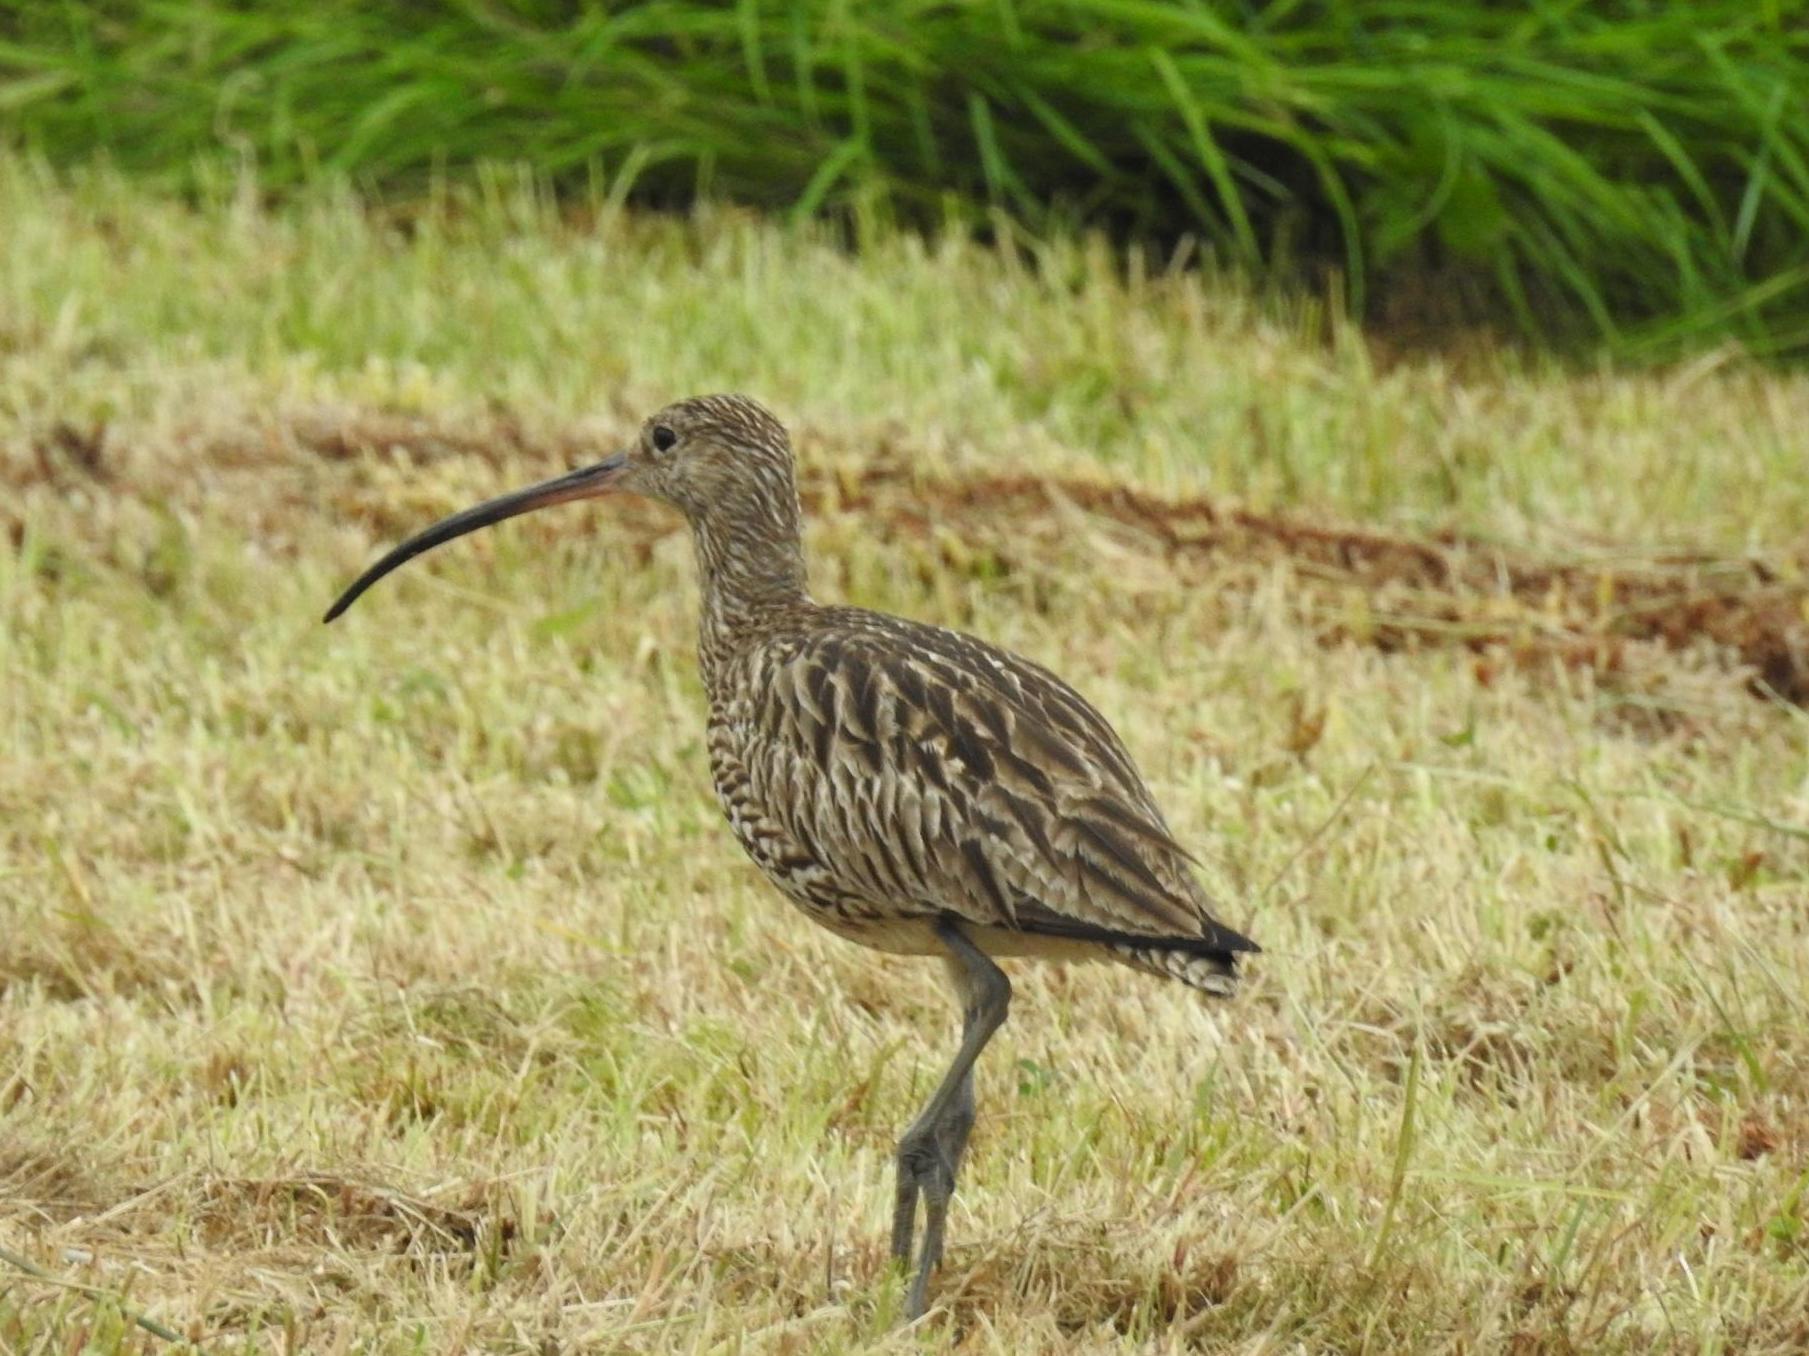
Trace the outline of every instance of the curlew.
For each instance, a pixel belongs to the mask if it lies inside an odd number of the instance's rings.
[[[647,420],[633,444],[594,464],[455,514],[401,543],[356,579],[325,615],[330,623],[381,577],[420,553],[468,532],[544,506],[627,490],[679,509],[692,528],[701,584],[700,669],[708,700],[708,756],[719,803],[744,850],[783,894],[830,931],[883,952],[941,957],[961,1003],[962,1039],[944,1078],[897,1143],[892,1255],[908,1270],[921,1202],[924,1234],[906,1302],[911,1318],[924,1314],[929,1280],[943,1253],[946,1217],[974,1117],[973,1066],[1005,1018],[1012,990],[999,957],[1107,960],[1225,997],[1235,990],[1238,954],[1259,948],[1216,921],[1176,839],[1115,731],[1094,708],[1048,669],[962,633],[860,609],[815,603],[807,591],[793,456],[784,426],[747,396],[716,394],[675,403]]]

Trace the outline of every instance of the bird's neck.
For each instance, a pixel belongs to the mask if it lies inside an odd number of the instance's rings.
[[[700,514],[692,523],[702,594],[699,658],[706,686],[714,696],[725,669],[744,646],[760,634],[776,617],[810,604],[795,498],[766,516]]]

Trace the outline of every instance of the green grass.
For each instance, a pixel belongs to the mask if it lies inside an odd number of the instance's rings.
[[[1061,241],[1016,259],[888,235],[861,255],[731,213],[571,224],[533,195],[503,191],[406,218],[308,194],[269,210],[250,189],[198,210],[102,176],[69,184],[5,161],[0,249],[0,1244],[53,1279],[0,1271],[0,1342],[18,1351],[143,1349],[124,1309],[231,1350],[978,1351],[1802,1351],[1809,1251],[1809,721],[1754,697],[1721,655],[1651,651],[1619,671],[1489,664],[1459,649],[1379,650],[1325,635],[1326,579],[1289,559],[1187,556],[1074,504],[991,522],[952,487],[1048,473],[1425,532],[1447,527],[1552,552],[1691,546],[1801,570],[1809,380],[1719,359],[1650,373],[1548,369],[1495,353],[1380,364],[1359,336],[1264,310],[1193,273],[1125,279],[1103,246]],[[688,544],[666,514],[625,502],[526,518],[413,565],[330,630],[316,620],[339,586],[401,531],[618,437],[664,398],[722,387],[753,390],[792,421],[815,499],[810,545],[819,593],[965,626],[1057,667],[1113,717],[1236,924],[1265,943],[1243,997],[1219,1006],[1121,970],[1017,966],[1013,1017],[980,1066],[981,1117],[938,1292],[950,1310],[896,1334],[902,1288],[883,1265],[891,1145],[947,1053],[955,1022],[937,967],[870,955],[813,929],[739,858],[706,787]]]
[[[1175,0],[1016,0],[995,4],[844,4],[841,0],[429,6],[340,0],[313,6],[122,0],[105,6],[0,4],[0,101],[15,138],[65,164],[103,152],[130,169],[186,180],[222,152],[255,160],[266,185],[297,185],[326,169],[375,185],[421,186],[447,168],[525,162],[566,191],[668,204],[707,194],[810,212],[975,222],[997,207],[1040,232],[1054,223],[1094,222],[1139,239],[1194,237],[1226,264],[1293,279],[1332,266],[1359,312],[1378,318],[1506,313],[1531,334],[1592,337],[1622,351],[1661,356],[1731,337],[1764,354],[1799,355],[1809,342],[1809,12],[1803,0],[1521,6],[1430,3],[1183,4]]]

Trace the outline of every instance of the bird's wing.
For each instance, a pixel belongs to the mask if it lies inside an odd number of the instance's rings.
[[[955,913],[979,924],[1076,937],[1175,940],[1243,951],[1251,944],[1216,922],[1174,839],[1117,736],[1099,714],[1059,678],[1031,663],[962,634],[849,609],[836,611],[832,624],[774,646],[760,665],[760,683],[747,715],[760,736],[744,742],[749,789],[770,821],[808,855],[835,888],[852,897]]]

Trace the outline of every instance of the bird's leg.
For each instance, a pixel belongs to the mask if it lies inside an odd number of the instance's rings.
[[[931,1272],[940,1265],[943,1250],[946,1219],[969,1133],[974,1119],[973,1077],[970,1069],[941,1119],[934,1127],[934,1140],[939,1155],[933,1172],[923,1183],[925,1222],[920,1264],[911,1288],[907,1306],[912,1317],[920,1316],[926,1308],[927,1286]]]
[[[937,1139],[945,1160],[952,1172],[958,1174],[975,1117],[975,1103],[972,1070],[964,1079],[937,1128]]]
[[[947,1073],[921,1113],[901,1137],[897,1151],[897,1186],[892,1245],[894,1259],[909,1264],[919,1194],[925,1205],[925,1233],[919,1265],[907,1298],[907,1314],[913,1319],[925,1312],[928,1279],[941,1257],[947,1211],[953,1193],[956,1175],[974,1119],[972,1071],[978,1056],[1006,1018],[1012,989],[1004,973],[951,923],[939,920],[933,928],[947,949],[949,970],[962,999],[964,1020],[961,1045]]]

